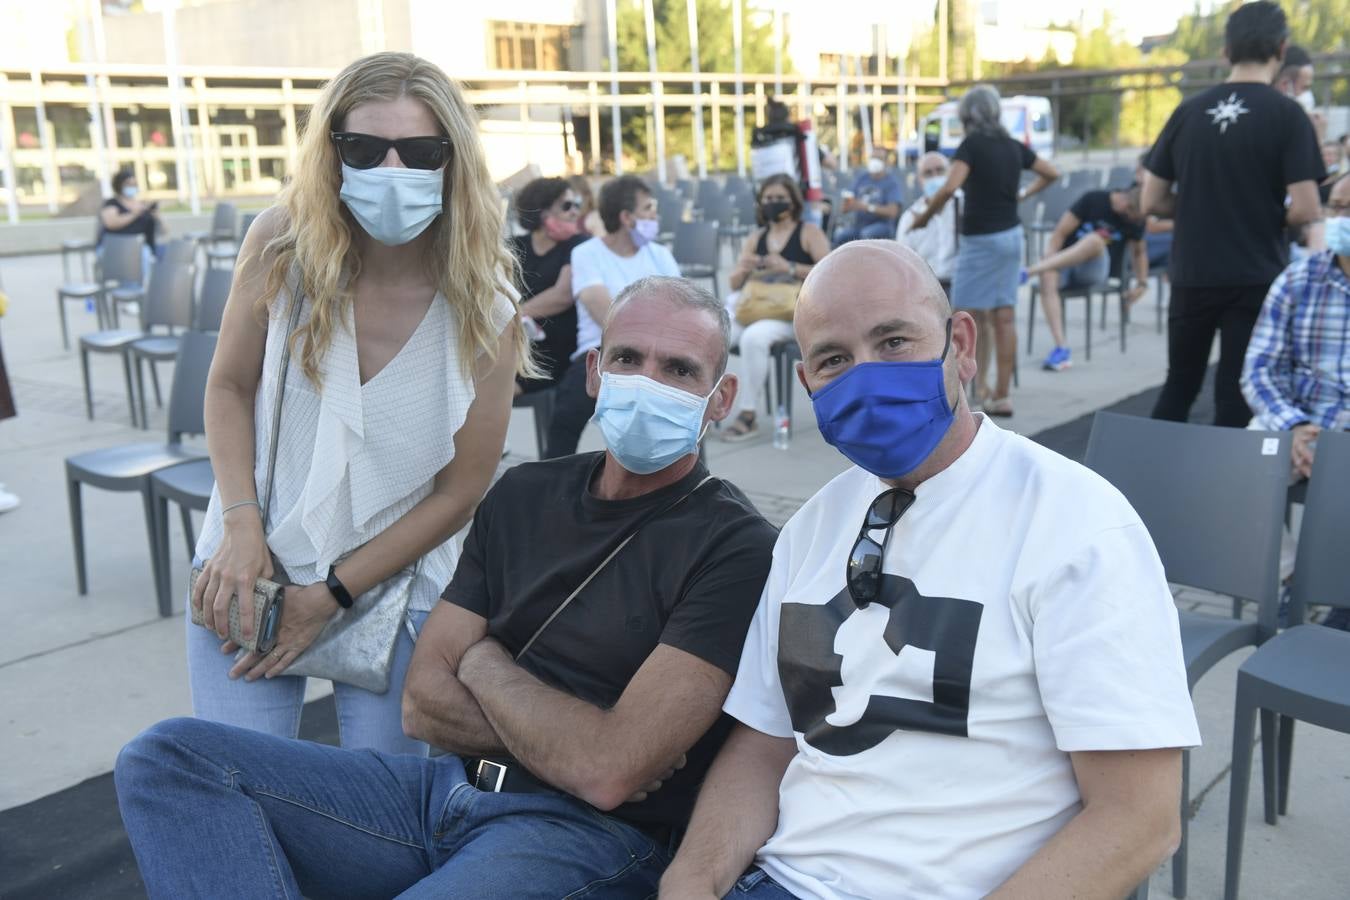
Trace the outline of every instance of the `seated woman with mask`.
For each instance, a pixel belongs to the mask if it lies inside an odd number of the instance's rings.
[[[738,293],[742,307],[734,313],[732,340],[738,346],[744,369],[738,396],[740,411],[734,421],[721,432],[725,441],[744,440],[758,433],[757,412],[769,366],[771,345],[794,337],[789,310],[784,318],[765,318],[744,322],[744,306],[756,283],[788,282],[798,288],[808,273],[831,249],[828,237],[818,226],[802,220],[804,203],[794,178],[781,174],[768,177],[760,184],[757,199],[757,219],[760,226],[747,237],[740,259],[728,278],[731,288]]]
[[[516,395],[556,386],[576,349],[577,315],[571,285],[571,250],[591,237],[580,228],[583,201],[564,178],[538,178],[525,185],[515,197],[517,221],[527,233],[511,237],[508,243],[520,263],[522,294],[521,314],[533,323],[532,331],[536,361],[544,372],[544,377],[528,379],[517,375]]]

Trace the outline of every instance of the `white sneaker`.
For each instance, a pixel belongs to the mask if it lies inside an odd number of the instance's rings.
[[[0,486],[0,513],[11,511],[21,505],[21,501],[19,497]]]

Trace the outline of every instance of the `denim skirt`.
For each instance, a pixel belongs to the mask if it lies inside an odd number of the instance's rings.
[[[983,310],[1016,305],[1019,276],[1024,250],[1024,235],[1020,224],[1005,231],[979,235],[961,235],[952,283],[951,296],[952,306],[957,309]]]

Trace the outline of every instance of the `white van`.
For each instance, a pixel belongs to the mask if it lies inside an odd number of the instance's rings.
[[[1018,95],[1001,98],[1001,121],[1012,137],[1026,145],[1042,158],[1053,157],[1055,126],[1052,105],[1047,97]],[[925,152],[935,150],[949,157],[953,155],[964,137],[964,131],[957,113],[957,102],[951,101],[939,106],[935,111],[924,118],[922,125],[922,143]]]

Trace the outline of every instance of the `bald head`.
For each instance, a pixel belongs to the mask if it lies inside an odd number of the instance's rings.
[[[918,171],[919,177],[924,178],[946,175],[949,170],[949,164],[947,158],[941,153],[934,151],[929,151],[922,156],[918,163]]]
[[[848,243],[833,251],[810,271],[800,291],[794,323],[799,341],[804,349],[808,340],[802,333],[803,323],[809,328],[811,320],[829,316],[841,305],[855,306],[862,304],[891,307],[896,314],[912,317],[922,308],[941,324],[951,315],[951,308],[945,293],[928,264],[913,250],[894,240],[863,240]]]

